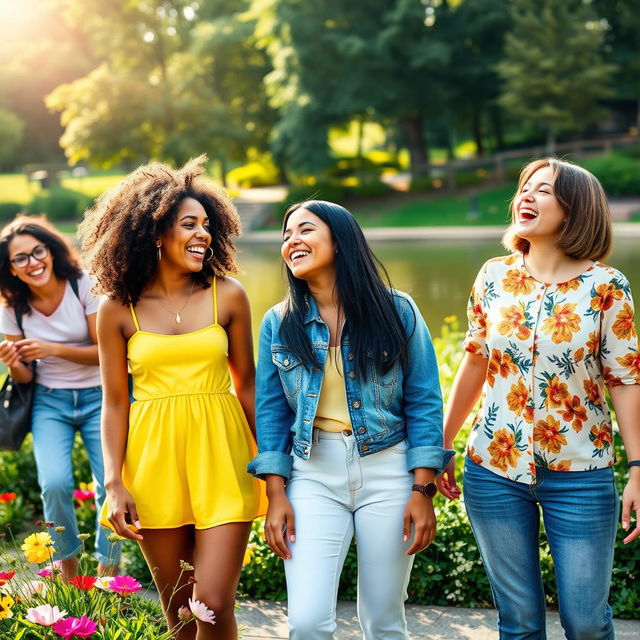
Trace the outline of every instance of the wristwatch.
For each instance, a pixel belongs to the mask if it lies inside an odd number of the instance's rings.
[[[412,484],[412,490],[420,493],[429,498],[433,498],[437,492],[437,488],[436,484],[432,482],[430,482],[423,484]]]

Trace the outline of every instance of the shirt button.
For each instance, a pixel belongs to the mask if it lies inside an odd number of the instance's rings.
[[[306,448],[303,450],[303,454],[305,455],[309,455],[309,450],[310,449]]]
[[[351,371],[349,374],[349,378],[351,379],[355,379],[356,377],[356,375],[354,371]]]
[[[369,450],[369,449],[368,445],[364,445],[361,447],[361,451],[365,452]]]
[[[352,430],[348,429],[344,429],[342,432],[344,436],[351,436],[352,434]]]
[[[290,362],[288,358],[285,358],[284,362],[283,362],[285,366],[288,366]]]
[[[358,433],[361,434],[365,434],[366,432],[366,428],[362,427],[361,426],[358,430]]]
[[[383,351],[383,357],[387,357],[388,356],[388,352],[387,351]]]
[[[353,355],[351,352],[348,356],[348,360],[351,361],[353,360]]]
[[[352,405],[354,409],[359,409],[361,405],[360,401],[356,400],[354,401],[353,401]]]

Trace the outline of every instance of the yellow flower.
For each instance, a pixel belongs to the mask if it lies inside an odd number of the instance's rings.
[[[574,303],[557,304],[553,308],[552,315],[544,320],[542,327],[544,333],[551,334],[553,342],[557,344],[564,342],[570,342],[573,334],[579,330],[581,321],[580,316],[574,312],[577,305]]]
[[[541,420],[537,422],[534,431],[534,441],[539,442],[542,449],[545,449],[551,453],[559,453],[561,448],[567,444],[566,438],[563,434],[566,429],[561,429],[560,424],[553,416],[549,415],[546,420]]]
[[[636,330],[634,320],[634,312],[632,307],[627,303],[625,303],[622,310],[618,312],[616,319],[612,326],[612,329],[617,338],[621,340],[628,340],[636,336]]]
[[[524,305],[521,304],[517,306],[515,305],[500,308],[500,312],[504,320],[499,322],[497,327],[500,334],[509,336],[510,337],[514,335],[521,340],[525,340],[529,338],[531,331],[529,327],[525,324],[527,320]]]
[[[13,617],[13,612],[12,614],[11,608],[15,603],[12,597],[8,595],[3,596],[5,597],[0,597],[0,620]]]
[[[253,543],[252,543],[247,546],[244,556],[243,561],[242,567],[247,566],[251,561],[253,554],[256,549],[257,545]]]
[[[517,385],[511,385],[511,390],[506,397],[508,408],[517,415],[520,416],[526,407],[529,399],[529,392],[521,377],[518,381]]]
[[[493,441],[488,445],[488,450],[491,455],[490,465],[499,469],[503,472],[507,472],[508,466],[515,467],[517,464],[518,458],[522,455],[516,446],[514,435],[505,429],[495,431]]]
[[[502,281],[502,285],[505,292],[511,292],[516,296],[523,294],[529,294],[535,289],[535,281],[527,272],[519,269],[512,269],[507,271],[506,276]]]
[[[51,537],[47,532],[38,532],[26,537],[21,547],[27,560],[31,563],[42,563],[50,560],[55,551]]]

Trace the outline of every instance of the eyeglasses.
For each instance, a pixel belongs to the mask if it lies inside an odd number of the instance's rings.
[[[9,261],[19,268],[24,268],[28,266],[32,257],[36,261],[43,261],[49,254],[49,249],[45,244],[40,244],[33,248],[32,253],[18,253]]]

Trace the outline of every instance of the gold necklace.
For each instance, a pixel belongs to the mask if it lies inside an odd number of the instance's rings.
[[[181,324],[181,318],[180,313],[184,310],[188,303],[190,299],[193,292],[195,281],[192,281],[190,292],[185,302],[179,310],[175,314],[175,320],[177,324]],[[167,312],[173,315],[175,313],[168,309],[158,300],[161,307]]]

